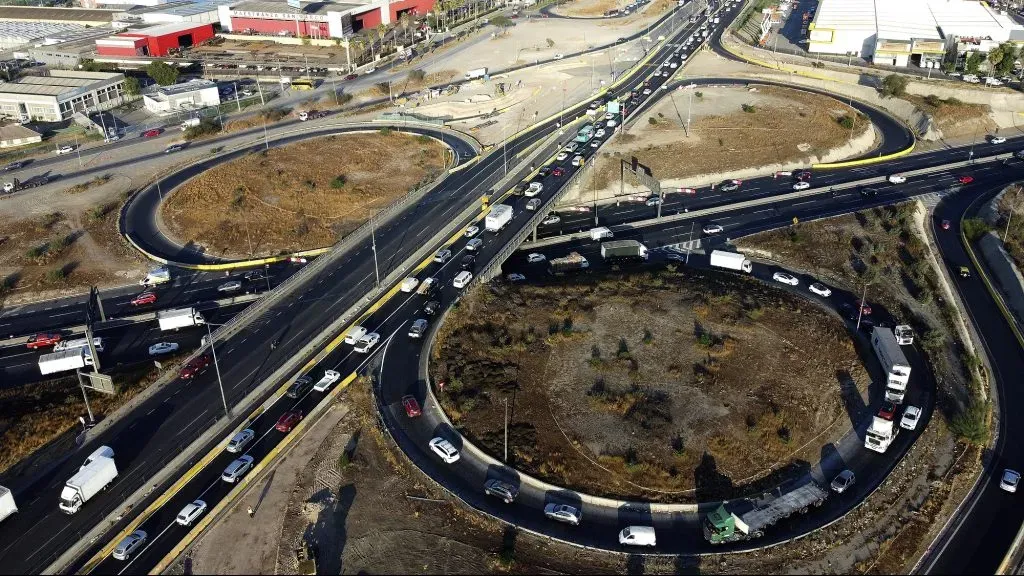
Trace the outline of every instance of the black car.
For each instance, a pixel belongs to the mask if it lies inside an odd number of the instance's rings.
[[[424,312],[428,315],[435,315],[440,308],[440,302],[436,300],[431,300],[426,303],[424,307]]]
[[[877,190],[870,188],[860,188],[860,194],[864,197],[873,197],[877,196]]]
[[[243,277],[247,282],[253,282],[265,279],[265,276],[262,270],[253,270],[245,273]]]
[[[312,388],[313,382],[309,377],[304,376],[296,380],[289,388],[286,393],[287,396],[294,399],[297,399],[303,396]]]
[[[522,196],[529,185],[527,182],[520,182],[514,187],[513,194]]]
[[[502,499],[507,504],[515,500],[518,494],[518,490],[514,485],[495,479],[490,479],[485,484],[484,489],[486,494]]]
[[[542,178],[546,177],[550,174],[551,170],[551,168],[547,166],[543,166],[538,172],[538,177]]]
[[[462,270],[473,270],[475,266],[476,254],[468,254],[462,258],[460,262],[460,266]]]
[[[5,171],[9,171],[16,170],[21,168],[25,165],[25,161],[16,161],[6,165],[3,169]]]

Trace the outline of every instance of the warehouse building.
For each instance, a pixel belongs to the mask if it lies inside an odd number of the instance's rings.
[[[165,24],[118,34],[110,37],[96,40],[96,53],[102,56],[144,56],[163,57],[183,48],[187,48],[214,37],[213,24],[183,22]]]
[[[115,17],[115,21],[133,24],[152,24],[175,23],[219,23],[218,6],[237,3],[237,0],[182,0],[151,6],[134,5]]]
[[[822,0],[808,28],[809,34],[808,51],[812,53],[861,56],[877,64],[897,66],[915,65],[926,68],[938,68],[948,48],[961,48],[964,38],[973,43],[964,49],[985,51],[1005,41],[1024,42],[1024,29],[1009,17],[976,0]]]
[[[153,114],[166,114],[176,112],[180,110],[195,110],[210,106],[216,106],[220,104],[220,97],[216,82],[207,80],[195,80],[175,85],[159,87],[152,91],[143,94],[144,107]]]
[[[92,72],[69,70],[50,70],[48,76],[25,76],[14,82],[0,84],[0,115],[18,120],[35,120],[55,122],[70,118],[76,112],[87,113],[110,109],[123,104],[123,93],[124,75],[119,73]]]
[[[397,22],[403,13],[422,16],[433,8],[434,0],[372,0],[368,2],[319,2],[301,3],[295,0],[287,2],[264,0],[255,0],[219,7],[219,18],[222,30],[228,32],[288,37],[341,38],[364,29]]]
[[[107,10],[72,8],[60,8],[17,6],[4,6],[0,12],[0,21],[14,21],[44,23],[75,24],[82,26],[98,26],[111,23],[118,10]]]

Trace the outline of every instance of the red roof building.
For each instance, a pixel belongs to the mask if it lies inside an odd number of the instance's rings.
[[[189,47],[214,37],[213,25],[209,23],[196,24],[183,22],[163,24],[143,29],[119,34],[106,38],[96,40],[97,54],[104,56],[148,56],[159,57],[166,56],[174,49]]]

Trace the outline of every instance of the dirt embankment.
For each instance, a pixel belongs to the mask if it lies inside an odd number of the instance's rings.
[[[931,139],[941,138],[946,139],[952,138],[971,137],[982,139],[988,134],[998,130],[999,126],[991,116],[992,108],[986,104],[965,103],[953,97],[943,99],[935,95],[920,96],[906,95],[902,98],[911,102],[931,119]]]
[[[866,397],[868,378],[841,323],[818,307],[756,282],[713,273],[657,271],[545,286],[516,285],[481,289],[466,297],[442,328],[433,355],[433,378],[447,382],[440,400],[459,430],[492,454],[502,453],[505,401],[510,405],[510,459],[520,469],[559,485],[611,497],[671,500],[702,498],[701,488],[721,490],[723,482],[742,491],[769,473],[788,466],[801,468],[817,460],[821,446],[845,433],[855,415],[847,415],[841,391]]]
[[[390,132],[330,136],[254,154],[214,168],[191,180],[171,193],[160,210],[165,231],[182,242],[196,244],[219,256],[240,257],[258,256],[330,245],[356,228],[381,209],[418,186],[427,184],[442,171],[444,147],[433,139]]]

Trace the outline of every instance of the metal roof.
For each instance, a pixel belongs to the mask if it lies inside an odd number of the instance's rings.
[[[353,2],[349,3],[331,2],[317,2],[303,3],[301,9],[296,9],[289,6],[284,2],[265,0],[253,0],[234,5],[231,10],[238,11],[261,12],[287,14],[325,14],[332,11],[337,12],[342,12],[366,6],[368,3]]]
[[[58,96],[64,93],[75,92],[95,84],[102,84],[123,78],[121,73],[90,72],[67,70],[50,70],[50,76],[24,76],[16,82],[0,84],[0,93],[33,95]]]
[[[939,39],[949,35],[985,36],[992,31],[1001,31],[1004,37],[1009,31],[1024,29],[1009,18],[994,11],[976,0],[821,0],[813,20],[813,29],[838,30],[862,30],[873,31],[879,39],[899,40],[922,39]]]
[[[8,6],[4,6],[0,15],[0,19],[5,20],[41,21],[54,20],[62,20],[70,22],[93,22],[100,23],[112,21],[114,15],[120,11],[114,10],[89,9],[50,8],[42,7]]]
[[[120,36],[151,37],[167,35],[203,27],[207,27],[212,26],[212,23],[178,22],[173,22],[142,28],[134,29],[117,35]]]

